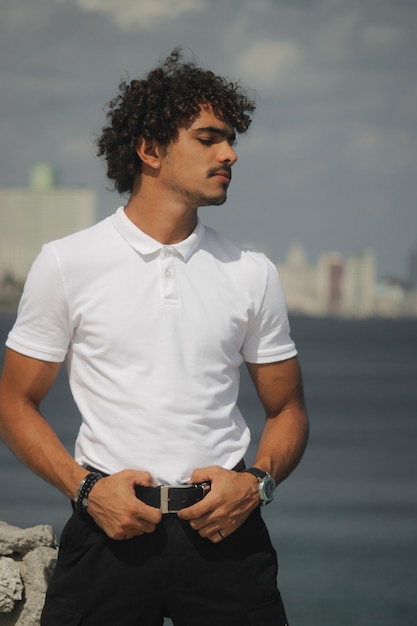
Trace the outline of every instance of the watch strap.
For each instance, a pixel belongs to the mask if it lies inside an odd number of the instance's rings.
[[[271,475],[267,472],[255,467],[251,467],[246,469],[242,470],[242,474],[244,472],[249,473],[256,477],[258,481],[258,492],[260,500],[262,506],[269,504],[273,500],[275,492],[275,482]]]
[[[255,476],[258,480],[262,480],[268,473],[265,471],[255,467],[250,467],[243,470],[242,469],[242,473],[249,473]]]

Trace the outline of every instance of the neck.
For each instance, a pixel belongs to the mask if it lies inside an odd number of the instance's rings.
[[[145,187],[141,185],[139,189],[134,189],[125,209],[126,216],[142,231],[157,241],[165,245],[174,244],[184,240],[193,232],[197,223],[197,207],[186,207],[181,203],[175,202],[172,195],[168,197],[164,194],[148,193]]]

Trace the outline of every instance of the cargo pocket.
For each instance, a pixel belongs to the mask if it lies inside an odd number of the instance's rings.
[[[247,615],[250,626],[288,626],[288,622],[282,600],[280,594],[273,602],[255,608],[248,611]]]
[[[61,601],[53,599],[46,602],[41,617],[40,626],[79,626],[81,623],[82,616],[78,608]]]

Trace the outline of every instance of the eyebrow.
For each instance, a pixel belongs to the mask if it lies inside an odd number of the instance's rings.
[[[208,132],[219,136],[220,137],[225,138],[233,142],[236,140],[236,136],[235,132],[229,132],[228,130],[216,127],[210,126],[205,127],[200,127],[192,129],[194,133],[203,132]]]

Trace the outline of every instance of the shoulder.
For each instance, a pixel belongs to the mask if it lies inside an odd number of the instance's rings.
[[[111,218],[106,218],[88,228],[76,232],[59,239],[53,240],[44,245],[39,257],[46,259],[61,268],[61,271],[72,268],[77,271],[80,267],[86,268],[94,264],[95,261],[102,263],[111,247],[115,231],[112,225]]]
[[[264,253],[237,243],[223,236],[216,230],[208,226],[204,226],[204,235],[202,243],[202,247],[206,247],[208,251],[224,260],[264,265],[270,262]]]
[[[273,263],[264,253],[239,244],[221,235],[214,229],[204,225],[205,232],[202,242],[202,248],[207,250],[216,259],[220,262],[225,264],[225,269],[229,268],[234,273],[242,274],[246,279],[246,281],[253,279],[258,282],[267,281],[270,274],[276,273],[276,269]]]
[[[113,229],[111,225],[111,217],[107,217],[88,228],[76,232],[55,240],[48,242],[47,246],[50,246],[58,250],[64,250],[77,248],[79,246],[89,244],[93,245],[102,241],[109,237]]]

